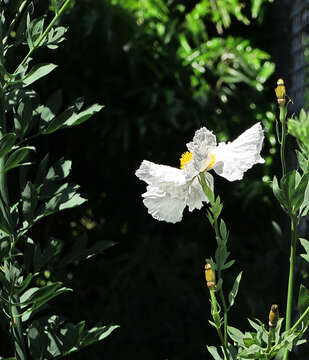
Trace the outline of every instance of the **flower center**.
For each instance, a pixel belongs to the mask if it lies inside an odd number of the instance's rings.
[[[182,169],[183,170],[186,164],[192,160],[193,156],[193,154],[191,152],[187,151],[185,152],[181,155],[180,162],[180,169]]]
[[[216,160],[214,155],[212,154],[210,154],[211,160],[207,167],[206,167],[205,171],[207,171],[211,169],[215,164],[215,162]]]

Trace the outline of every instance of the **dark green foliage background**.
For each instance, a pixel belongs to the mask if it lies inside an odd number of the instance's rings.
[[[178,167],[178,159],[198,127],[205,126],[219,134],[220,140],[233,139],[257,121],[263,121],[267,136],[273,136],[274,78],[270,78],[261,92],[256,85],[264,83],[255,78],[256,74],[248,65],[240,62],[239,73],[227,74],[223,66],[234,66],[222,61],[223,49],[229,54],[236,45],[239,37],[247,39],[248,52],[255,48],[271,53],[272,30],[271,5],[264,3],[258,17],[247,26],[231,16],[231,26],[218,35],[214,20],[209,15],[199,20],[206,26],[195,33],[185,29],[185,17],[200,1],[170,1],[165,22],[157,14],[161,1],[153,1],[153,13],[147,13],[142,24],[138,23],[134,7],[118,5],[122,1],[77,1],[61,20],[68,27],[67,40],[57,52],[38,52],[38,59],[58,64],[59,68],[37,89],[43,99],[61,87],[64,105],[83,95],[88,103],[98,102],[107,106],[93,119],[77,128],[66,130],[38,141],[43,154],[49,151],[55,159],[62,156],[73,161],[73,181],[81,185],[81,194],[89,200],[85,205],[43,221],[33,231],[44,243],[50,234],[66,242],[67,251],[78,244],[78,236],[87,233],[90,244],[103,239],[114,242],[114,246],[101,255],[62,269],[50,275],[76,290],[72,295],[63,296],[53,303],[55,308],[75,322],[85,318],[91,325],[98,322],[119,324],[120,328],[104,341],[73,355],[71,359],[121,359],[125,358],[148,359],[209,359],[205,346],[218,343],[215,331],[208,325],[209,313],[209,298],[203,274],[204,259],[213,255],[215,248],[214,236],[205,216],[205,209],[191,213],[185,210],[184,221],[175,225],[158,222],[148,215],[140,196],[146,187],[133,174],[143,159]],[[270,304],[277,303],[283,314],[287,263],[284,241],[274,232],[271,221],[280,221],[280,210],[267,183],[261,179],[265,174],[271,177],[276,169],[275,145],[266,138],[263,155],[267,160],[265,166],[258,165],[248,172],[244,181],[231,183],[219,177],[215,178],[215,188],[224,203],[223,216],[231,232],[230,250],[237,261],[224,277],[224,288],[229,291],[238,272],[245,269],[236,303],[230,315],[230,324],[248,331],[247,317],[257,317],[266,322]],[[226,41],[223,46],[207,49],[204,75],[197,73],[180,55],[178,34],[185,33],[193,47],[219,37]],[[156,26],[161,22],[166,25],[164,34],[158,32]],[[261,53],[253,53],[253,61],[264,61]],[[242,12],[250,18],[250,9],[247,5]],[[180,12],[175,3],[185,5],[185,10]],[[126,4],[138,4],[137,0]]]

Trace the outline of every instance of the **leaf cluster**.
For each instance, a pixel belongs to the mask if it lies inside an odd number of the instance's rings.
[[[56,25],[56,21],[70,1],[60,3],[51,22],[46,25],[46,16],[35,18],[34,1],[23,1],[19,6],[14,2],[1,6],[0,29],[0,69],[1,73],[0,88],[0,111],[1,115],[0,134],[0,238],[1,242],[0,293],[0,305],[10,325],[16,358],[23,359],[28,350],[33,358],[50,359],[67,355],[108,336],[118,326],[97,326],[87,330],[83,321],[75,325],[60,316],[53,315],[47,316],[42,314],[43,310],[49,309],[51,300],[72,290],[53,278],[43,284],[39,280],[43,272],[57,266],[60,261],[61,266],[98,254],[112,244],[108,242],[100,242],[88,247],[87,237],[82,236],[71,252],[61,257],[64,242],[51,237],[46,247],[41,251],[40,240],[31,238],[29,231],[39,220],[54,213],[81,205],[86,201],[78,192],[79,186],[66,181],[72,169],[71,162],[63,158],[52,163],[48,154],[39,162],[31,177],[25,167],[35,168],[33,160],[39,149],[30,144],[33,138],[54,133],[59,130],[79,125],[101,110],[103,106],[95,104],[85,108],[83,99],[79,98],[68,108],[62,111],[60,92],[57,91],[48,98],[46,104],[41,104],[39,93],[30,87],[56,69],[56,65],[49,63],[33,64],[32,54],[41,46],[53,50],[63,41],[66,28]],[[10,51],[20,46],[24,49],[25,44],[29,51],[13,71],[7,55]],[[17,168],[20,176],[19,186],[8,186],[7,176],[12,176]],[[16,13],[10,23],[9,14],[15,6]],[[13,192],[14,202],[10,199]]]

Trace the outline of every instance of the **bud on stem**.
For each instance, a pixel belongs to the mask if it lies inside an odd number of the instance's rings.
[[[286,101],[285,96],[286,98],[286,91],[283,79],[279,78],[277,82],[277,88],[276,86],[275,91],[277,99],[279,106],[284,106]]]
[[[210,290],[214,290],[216,289],[216,285],[215,274],[213,270],[212,269],[211,265],[208,263],[206,264],[205,265],[205,276],[207,285]]]
[[[279,319],[278,305],[274,304],[271,307],[269,314],[269,324],[270,328],[275,328]]]

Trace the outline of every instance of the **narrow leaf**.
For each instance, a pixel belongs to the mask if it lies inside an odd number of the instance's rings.
[[[279,202],[281,206],[285,212],[288,212],[288,200],[283,190],[281,190],[278,184],[277,178],[275,176],[272,183],[272,185],[273,191],[275,196]]]
[[[234,302],[238,292],[239,286],[241,280],[242,274],[242,272],[240,272],[238,276],[236,278],[232,289],[229,294],[228,298],[229,298],[230,307],[233,306]]]
[[[207,349],[212,356],[215,360],[222,360],[222,358],[218,353],[217,348],[214,346],[207,346]]]
[[[309,241],[303,238],[301,238],[299,239],[301,244],[304,248],[306,252],[306,254],[301,254],[301,258],[302,256],[308,263],[309,261]]]
[[[34,66],[33,67],[26,76],[23,80],[23,84],[26,86],[28,86],[41,78],[45,76],[55,69],[58,66],[54,64],[38,64]]]
[[[15,144],[16,136],[14,133],[7,133],[0,141],[0,158],[1,158],[8,154],[11,150],[14,144]]]
[[[26,146],[28,147],[23,147],[19,148],[12,153],[8,158],[3,169],[2,168],[2,172],[5,172],[13,168],[20,166],[22,162],[27,156],[31,150],[35,150],[35,148],[34,147]]]
[[[308,307],[309,307],[309,292],[307,288],[301,284],[300,286],[298,300],[298,309],[300,314],[303,314]],[[304,326],[307,326],[309,321],[309,313],[303,320]]]

